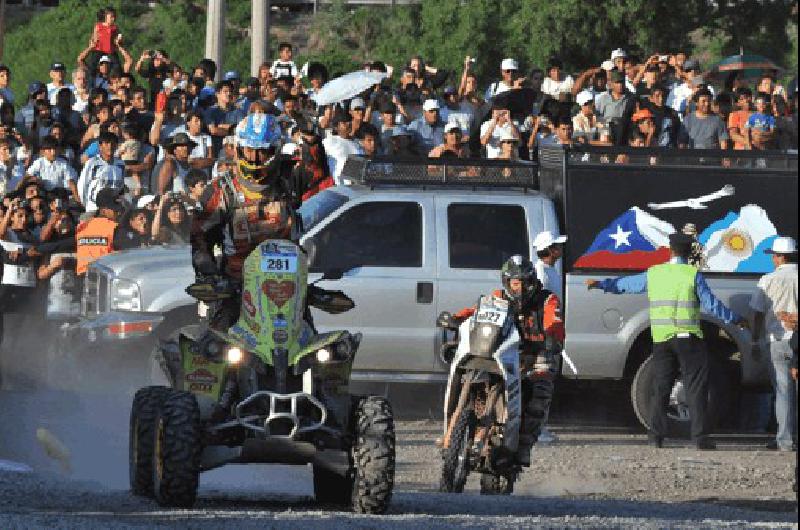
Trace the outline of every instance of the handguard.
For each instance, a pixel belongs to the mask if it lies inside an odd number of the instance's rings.
[[[235,294],[235,290],[231,287],[230,283],[227,279],[218,277],[211,276],[209,277],[198,277],[196,282],[186,288],[187,294],[200,301],[207,303],[211,303],[229,299]]]

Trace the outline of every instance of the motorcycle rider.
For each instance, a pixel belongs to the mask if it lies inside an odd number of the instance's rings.
[[[224,176],[207,186],[200,199],[200,206],[194,215],[190,237],[193,264],[199,283],[221,275],[235,283],[241,282],[244,259],[262,242],[268,239],[298,240],[301,230],[299,219],[292,205],[289,181],[292,167],[291,159],[280,155],[281,131],[274,116],[255,112],[247,116],[236,128],[236,152],[232,177]],[[225,331],[238,319],[240,303],[239,297],[231,297],[220,302],[209,318],[209,326],[220,331]],[[213,256],[213,248],[216,244],[222,248],[222,259],[219,267]]]
[[[517,456],[518,463],[527,468],[530,464],[530,452],[539,435],[549,410],[557,368],[557,356],[561,350],[564,339],[564,328],[561,316],[560,301],[556,295],[543,288],[537,277],[534,265],[528,259],[518,254],[508,259],[501,269],[503,290],[495,290],[491,296],[510,301],[510,308],[521,339],[520,372],[523,383],[522,405],[523,409]],[[454,317],[460,322],[472,316],[476,310],[475,306],[457,312]]]

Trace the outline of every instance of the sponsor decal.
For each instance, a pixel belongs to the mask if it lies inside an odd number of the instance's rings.
[[[242,304],[247,313],[250,317],[254,317],[256,313],[256,308],[253,303],[252,295],[249,291],[245,290],[242,296]]]
[[[200,368],[186,375],[185,379],[190,383],[194,383],[206,385],[212,385],[218,382],[218,378],[213,373],[206,369]]]
[[[267,280],[262,283],[262,290],[269,300],[270,299],[277,307],[282,307],[295,295],[295,283],[292,281],[287,281]]]
[[[191,365],[194,366],[204,366],[210,364],[210,360],[204,355],[193,355],[191,361]]]
[[[203,392],[207,393],[212,391],[213,385],[209,384],[193,383],[189,383],[189,391],[194,392]]]
[[[108,246],[108,239],[105,237],[84,237],[78,239],[78,245],[90,245]]]
[[[255,336],[251,333],[237,324],[230,328],[231,333],[235,335],[243,341],[247,347],[251,349],[255,349],[257,345],[257,340]]]
[[[243,314],[242,317],[244,321],[251,329],[256,335],[260,334],[261,330],[261,325],[253,319],[248,316],[247,314]]]

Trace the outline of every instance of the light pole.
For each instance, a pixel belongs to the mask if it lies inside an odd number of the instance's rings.
[[[215,62],[217,67],[216,74],[216,80],[220,79],[223,69],[223,63],[224,32],[225,24],[224,16],[225,8],[225,0],[208,0],[205,48],[205,57],[211,59]]]
[[[252,30],[251,45],[251,75],[257,77],[260,65],[268,60],[269,56],[270,7],[270,0],[252,0],[251,21]]]

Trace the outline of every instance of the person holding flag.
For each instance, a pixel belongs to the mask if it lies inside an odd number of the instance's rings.
[[[587,280],[587,289],[602,289],[605,293],[622,294],[636,294],[647,293],[649,301],[655,377],[654,384],[655,399],[649,412],[651,429],[648,440],[653,447],[661,448],[667,433],[666,405],[679,368],[685,385],[691,421],[691,437],[698,450],[714,450],[717,445],[707,437],[711,426],[705,416],[708,392],[709,361],[700,321],[701,309],[728,324],[747,325],[747,321],[735,313],[714,296],[701,273],[687,262],[692,249],[693,237],[676,231],[669,236],[670,258],[669,262],[651,266],[646,272],[631,276],[598,280]]]

